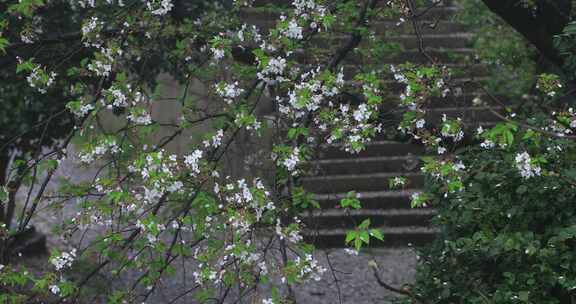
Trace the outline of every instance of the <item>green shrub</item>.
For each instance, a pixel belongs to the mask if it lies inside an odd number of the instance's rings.
[[[441,235],[435,243],[421,252],[420,260],[414,292],[428,303],[574,303],[576,287],[576,210],[573,205],[576,200],[573,165],[574,151],[571,143],[555,140],[540,143],[541,152],[547,156],[547,163],[542,165],[542,175],[528,178],[522,177],[514,164],[516,151],[492,149],[470,149],[462,154],[461,158],[470,174],[464,178],[465,189],[459,193],[444,195],[438,183],[429,182],[429,192],[438,194],[434,200],[439,212],[434,222],[442,228]],[[562,150],[553,149],[559,146]]]

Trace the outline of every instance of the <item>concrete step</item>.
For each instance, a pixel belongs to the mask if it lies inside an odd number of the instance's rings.
[[[468,77],[463,77],[450,80],[450,86],[457,87],[466,92],[472,92],[477,91],[478,85],[479,82],[487,78],[479,77],[472,78]],[[381,82],[385,87],[389,89],[388,91],[394,94],[402,93],[405,89],[406,85],[390,79],[391,80],[382,80]],[[353,81],[350,83],[355,84],[355,82]]]
[[[507,113],[504,107],[446,107],[439,107],[437,108],[429,108],[424,116],[426,121],[426,127],[428,127],[441,124],[444,113],[447,118],[461,118],[464,123],[472,123],[497,122],[502,120],[494,112],[501,114]],[[392,122],[400,122],[403,110],[395,110],[387,112],[383,111],[381,118],[389,124]]]
[[[424,47],[455,49],[470,47],[473,35],[465,32],[454,32],[452,33],[437,33],[423,34],[422,37]],[[395,35],[392,33],[387,37],[381,37],[387,42],[396,43],[402,46],[404,50],[417,49],[419,44],[418,39],[416,35],[408,34]],[[332,36],[319,35],[310,40],[312,43],[318,46],[333,45],[344,45],[350,38],[346,35]],[[360,47],[368,45],[369,41],[365,40],[360,44]]]
[[[464,125],[464,129],[468,131],[469,132],[465,135],[472,135],[469,133],[475,130],[480,126],[481,126],[485,129],[491,128],[495,126],[495,125],[500,122],[496,121],[490,122],[483,121],[479,121],[481,122],[466,122],[462,125]]]
[[[477,108],[483,106],[475,105],[476,101],[482,101],[482,104],[487,104],[496,107],[501,106],[493,103],[489,97],[483,94],[472,91],[465,91],[464,93],[456,95],[457,94],[449,94],[445,97],[432,97],[429,101],[426,106],[428,109],[441,108]],[[514,107],[514,101],[501,96],[497,97],[507,106]],[[393,102],[399,103],[399,97],[391,94],[390,98],[392,103]]]
[[[466,32],[461,32],[459,33],[436,33],[424,34],[421,36],[424,47],[435,48],[457,49],[469,47],[472,41],[474,35]],[[409,50],[418,49],[419,45],[418,36],[411,34],[400,34],[390,33],[390,36],[380,38],[390,43],[396,43],[401,46],[405,50]],[[321,47],[326,45],[335,46],[344,45],[351,38],[347,35],[340,35],[336,36],[332,35],[321,35],[319,34],[310,40],[310,44]],[[360,47],[368,47],[374,44],[370,40],[365,39],[360,43]]]
[[[466,76],[452,78],[449,80],[449,84],[454,87],[460,87],[464,90],[473,89],[477,88],[477,83],[487,79],[487,77],[472,77],[465,75]],[[397,81],[397,80],[390,78],[382,79],[381,83],[395,90],[404,89],[406,85]],[[470,85],[475,85],[474,87],[470,87]]]
[[[433,34],[440,34],[444,33],[446,34],[460,32],[464,32],[467,30],[466,26],[460,23],[447,20],[439,20],[433,21],[421,22],[419,25],[420,33],[424,35]],[[376,21],[372,22],[370,28],[376,35],[395,34],[415,34],[413,26],[410,22],[406,22],[399,25],[397,21],[388,21],[384,20],[382,21]],[[276,19],[247,19],[246,22],[249,25],[254,25],[261,29],[264,33],[268,33],[269,30],[276,25],[277,21]]]
[[[422,34],[422,39],[424,47],[437,48],[443,48],[454,49],[470,47],[474,35],[464,32],[453,32],[451,33],[436,33]],[[417,49],[419,46],[419,42],[416,35],[404,34],[406,35],[392,36],[383,38],[403,45],[404,49]]]
[[[313,193],[338,193],[352,191],[362,192],[365,191],[376,191],[389,190],[389,179],[399,176],[403,176],[407,178],[407,186],[413,188],[419,188],[423,187],[424,181],[424,177],[421,173],[385,172],[378,173],[358,174],[329,175],[323,176],[305,177],[301,178],[302,184],[307,191]]]
[[[287,12],[286,8],[258,7],[252,7],[248,8],[243,8],[239,13],[239,17],[248,20],[278,20],[281,14]],[[434,20],[448,20],[458,12],[462,10],[456,6],[449,5],[447,6],[438,6],[427,10],[425,14],[420,14],[424,12],[424,8],[417,10],[417,15],[421,15],[418,19],[419,21]],[[398,22],[398,18],[392,18],[385,20],[376,20],[379,21],[385,21]]]
[[[379,241],[375,239],[371,239],[368,247],[394,247],[419,246],[427,244],[434,240],[439,231],[436,229],[428,227],[417,226],[413,227],[409,226],[405,227],[380,227],[374,226],[374,228],[380,229],[384,236],[384,241]],[[316,247],[321,248],[340,248],[345,246],[346,229],[319,229],[315,230],[309,230],[305,232],[304,239],[315,244]]]
[[[487,107],[463,107],[459,108],[433,108],[428,110],[426,118],[428,123],[435,124],[440,123],[444,113],[449,118],[461,118],[463,122],[468,123],[474,123],[497,122],[502,120],[491,111],[494,111],[501,114],[505,113],[505,108],[501,107],[492,107],[491,109]]]
[[[471,79],[471,77],[482,79],[486,79],[486,77],[490,76],[490,72],[486,66],[479,64],[470,65],[455,63],[443,64],[452,71],[451,78],[454,79]],[[394,76],[390,69],[389,65],[378,63],[365,65],[354,65],[350,64],[343,66],[344,78],[346,80],[352,79],[357,74],[370,69],[374,70],[380,74],[383,80],[394,80]]]
[[[268,6],[272,3],[276,6],[283,7],[292,7],[292,4],[294,0],[253,0],[252,5],[253,7],[257,7]],[[445,0],[435,5],[440,6],[446,6],[453,5],[453,1],[451,0]],[[426,6],[431,5],[435,2],[431,0],[428,0],[424,1],[419,1],[419,5],[422,6]],[[381,7],[386,6],[385,2],[383,1],[382,1],[377,4],[377,7]]]
[[[464,57],[471,57],[476,52],[470,48],[456,48],[452,49],[440,48],[426,48],[426,53],[430,55],[435,61],[443,63],[461,63]],[[406,50],[395,54],[387,55],[377,59],[379,63],[386,64],[396,64],[408,62],[418,64],[429,63],[428,59],[421,53],[417,50]],[[352,53],[342,62],[345,64],[370,64],[372,59],[356,55]],[[313,62],[312,58],[307,58],[300,55],[300,60],[310,60],[307,62]],[[330,55],[331,53],[326,54]]]
[[[429,226],[431,220],[436,214],[435,209],[388,209],[384,210],[378,209],[364,209],[354,210],[332,209],[327,209],[323,210],[316,210],[307,214],[302,214],[302,220],[310,229],[333,229],[340,228],[353,229],[366,219],[370,219],[371,226],[393,227],[412,226]]]
[[[322,147],[321,151],[319,152],[318,159],[331,159],[373,157],[394,156],[404,156],[410,153],[417,155],[421,155],[425,153],[425,150],[423,146],[419,144],[414,144],[392,141],[387,141],[383,140],[381,141],[375,141],[368,143],[366,149],[358,153],[354,154],[344,151],[337,145],[329,145]]]
[[[431,34],[451,33],[460,32],[466,32],[468,28],[464,24],[448,20],[429,20],[424,22],[419,22],[419,32],[424,35]],[[412,23],[406,22],[399,24],[395,21],[377,21],[372,23],[371,29],[378,35],[394,33],[410,34],[414,35],[415,33]]]
[[[380,209],[384,210],[389,209],[410,209],[411,207],[410,203],[412,194],[421,191],[417,189],[406,189],[402,190],[375,191],[361,192],[357,192],[357,197],[360,201],[363,209]],[[347,197],[348,193],[332,193],[328,194],[315,194],[313,198],[319,202],[321,209],[337,208],[340,204],[340,200]]]
[[[429,64],[430,62],[427,57],[415,49],[388,53],[378,58],[365,57],[351,51],[346,58],[342,62],[343,65],[369,65],[377,62],[380,64],[399,64],[409,62],[416,64]],[[467,57],[468,59],[476,53],[472,48],[456,48],[452,49],[442,48],[426,48],[425,51],[436,63],[449,64],[453,64],[465,62]],[[296,60],[303,64],[325,64],[334,54],[334,50],[340,46],[335,46],[329,49],[322,47],[317,47],[317,51],[315,51],[313,57],[309,51],[300,50],[296,50],[293,55]]]
[[[418,169],[421,162],[418,156],[405,156],[387,156],[361,157],[338,159],[324,159],[313,161],[312,164],[315,169],[317,175],[331,175],[354,174],[361,174],[381,172],[413,172]]]
[[[444,97],[439,96],[430,98],[427,104],[427,108],[431,109],[431,108],[454,107],[478,107],[477,102],[489,104],[488,101],[490,100],[488,96],[481,93],[476,92],[472,91],[463,92],[459,94],[451,93]]]

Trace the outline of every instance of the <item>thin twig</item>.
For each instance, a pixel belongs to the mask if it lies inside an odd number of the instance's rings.
[[[406,2],[410,11],[410,20],[416,36],[417,36],[419,52],[427,58],[430,63],[434,64],[438,63],[431,56],[431,55],[427,53],[424,46],[424,42],[420,29],[419,23],[415,14],[416,8],[414,3],[413,0],[406,0]]]
[[[576,136],[572,135],[562,135],[552,132],[540,129],[525,123],[514,120],[504,116],[496,111],[490,107],[487,107],[492,114],[505,121],[517,124],[522,127],[528,129],[553,137],[563,139],[576,139]],[[481,90],[491,99],[502,104],[502,103],[497,97],[492,94],[485,88],[481,86]]]
[[[371,267],[378,284],[382,287],[390,291],[401,295],[410,297],[413,302],[413,303],[426,304],[426,302],[422,299],[413,294],[409,289],[405,288],[402,289],[396,288],[390,285],[383,281],[379,274],[377,264],[376,266],[375,262],[371,262]]]
[[[340,281],[336,275],[335,270],[332,264],[328,253],[325,250],[325,254],[329,268],[331,272],[337,289],[338,295],[339,304],[342,304],[342,297],[341,288],[339,282]]]

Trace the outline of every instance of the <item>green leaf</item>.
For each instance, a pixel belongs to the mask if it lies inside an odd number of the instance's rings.
[[[8,194],[9,194],[6,188],[6,187],[2,186],[4,187],[0,187],[0,204],[7,202],[8,198]]]
[[[359,200],[355,199],[345,198],[340,201],[340,203],[341,207],[346,208],[350,207],[351,208],[356,209],[360,209],[361,208],[361,204]]]
[[[518,295],[519,299],[520,300],[524,302],[528,302],[529,300],[529,296],[530,292],[528,291],[520,291]]]
[[[565,34],[572,35],[576,34],[576,22],[572,22],[565,26],[565,27],[563,31]]]
[[[363,242],[367,244],[369,244],[370,236],[368,232],[369,231],[362,231],[359,233],[359,237],[362,241]]]
[[[371,229],[370,231],[370,235],[375,238],[381,241],[385,240],[384,239],[384,237],[380,230],[376,229]]]
[[[8,47],[9,43],[9,41],[7,39],[0,37],[0,54],[6,54],[6,48]]]
[[[18,74],[22,72],[26,72],[31,71],[34,69],[34,64],[30,61],[25,61],[17,65],[16,69],[16,73]]]
[[[368,218],[363,221],[362,222],[358,227],[360,229],[364,229],[362,230],[368,229],[368,228],[370,225],[370,219]]]
[[[288,131],[288,138],[291,140],[295,139],[302,135],[303,136],[307,136],[308,134],[309,133],[307,128],[299,127],[301,128],[290,128]]]
[[[355,239],[354,246],[356,250],[356,251],[360,251],[360,250],[362,246],[362,240],[358,237],[356,238]]]
[[[351,242],[352,240],[356,239],[357,235],[357,232],[355,231],[347,231],[346,236],[345,243],[347,244]]]

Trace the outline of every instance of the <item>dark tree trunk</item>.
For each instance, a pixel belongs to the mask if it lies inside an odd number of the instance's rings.
[[[8,167],[10,159],[8,154],[5,149],[4,151],[0,151],[0,187],[6,187],[7,179],[8,179],[7,172]],[[6,255],[7,255],[7,236],[0,232],[0,263],[5,264],[8,262]],[[0,224],[6,224],[6,209],[5,202],[0,202]]]
[[[572,0],[536,0],[537,5],[536,8],[526,8],[521,5],[519,0],[482,0],[490,10],[499,16],[527,39],[532,44],[536,47],[543,57],[550,63],[562,70],[563,60],[559,53],[553,46],[553,37],[561,32],[570,19],[572,4]]]
[[[8,236],[0,233],[0,264],[9,264],[11,257],[15,254],[20,254],[24,256],[39,256],[48,254],[46,243],[46,236],[32,227],[26,227],[14,234]],[[8,153],[0,153],[0,186],[7,188],[9,193],[8,201],[0,205],[0,223],[5,224],[7,229],[9,229],[13,220],[16,203],[16,193],[20,185],[14,181],[8,181],[9,177],[7,173],[10,162],[10,157]]]
[[[10,159],[8,153],[5,152],[7,151],[0,151],[0,187],[5,186],[6,186],[8,176],[7,175],[7,171]],[[5,208],[4,204],[0,203],[0,223],[4,223],[5,221]]]

